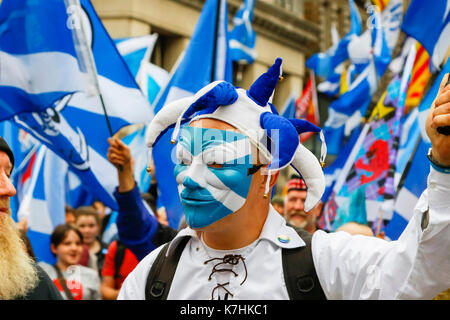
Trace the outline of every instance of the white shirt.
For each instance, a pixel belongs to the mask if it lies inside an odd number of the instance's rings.
[[[450,287],[450,175],[437,172],[431,167],[428,179],[428,187],[421,196],[414,210],[414,214],[398,241],[389,242],[378,238],[359,235],[352,236],[346,232],[326,233],[320,230],[315,232],[312,239],[312,248],[313,260],[320,283],[328,299],[429,299]],[[304,246],[304,242],[276,211],[271,207],[259,238],[247,247],[230,251],[214,250],[208,247],[196,235],[195,231],[189,228],[180,231],[174,241],[178,241],[183,236],[188,235],[192,236],[182,254],[167,299],[189,300],[218,298],[264,300],[289,299],[284,279],[281,258],[282,248],[290,248]],[[154,260],[162,247],[159,247],[144,258],[125,280],[119,294],[118,299],[145,300],[145,287],[147,276]],[[240,261],[235,265],[223,264],[215,267],[219,269],[230,268],[233,272],[211,272],[219,260],[204,262],[215,257],[222,257],[226,254],[239,254],[246,258],[244,262]],[[429,209],[429,224],[422,232],[421,222],[423,213]]]

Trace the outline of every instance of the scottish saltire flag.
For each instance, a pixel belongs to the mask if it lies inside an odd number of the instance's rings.
[[[295,118],[296,116],[296,101],[298,98],[298,92],[295,90],[290,93],[290,94],[286,100],[279,113],[284,117],[289,118]]]
[[[407,225],[413,214],[414,208],[421,194],[427,187],[427,179],[430,169],[429,161],[427,158],[428,149],[432,146],[420,138],[414,142],[419,144],[415,149],[415,153],[411,154],[412,159],[403,184],[402,184],[397,192],[395,200],[394,212],[388,224],[384,230],[386,236],[392,240],[397,240]]]
[[[387,89],[370,115],[370,124],[366,125],[360,137],[347,161],[346,169],[341,172],[340,182],[336,183],[324,211],[324,219],[330,229],[335,230],[341,225],[350,221],[355,221],[361,223],[372,223],[378,219],[382,221],[388,221],[392,217],[393,211],[394,184],[393,173],[396,159],[399,136],[401,131],[401,124],[400,120],[403,114],[403,108],[407,89],[415,55],[414,46],[406,61],[403,74],[401,78],[397,75],[392,79]]]
[[[337,66],[349,58],[347,48],[351,40],[361,34],[362,26],[361,18],[358,10],[353,0],[349,0],[351,22],[350,31],[336,44],[335,44],[325,52],[318,53],[311,56],[306,62],[306,66],[312,70],[313,70],[316,75],[323,78],[328,78],[334,71]]]
[[[244,0],[235,16],[233,19],[234,28],[230,31],[229,39],[229,43],[231,60],[240,63],[251,64],[256,59],[257,55],[255,48],[256,33],[254,31],[252,27],[253,13],[256,0]]]
[[[371,45],[373,28],[377,29],[382,28],[384,32],[387,47],[391,53],[391,55],[397,42],[401,29],[400,30],[403,16],[403,0],[390,0],[387,5],[383,4],[384,5],[368,6],[367,9],[369,16],[366,22],[367,30],[361,35],[352,39],[348,46],[348,55],[351,62],[355,67],[356,71],[358,74],[362,72],[370,62],[372,54],[372,47]],[[377,17],[374,13],[379,13],[381,10],[380,17]],[[379,3],[385,2],[384,0],[383,1],[379,1]]]
[[[79,64],[71,33],[66,24],[69,18],[63,1],[51,0],[47,1],[5,0],[0,5],[0,61],[2,61],[2,76],[0,80],[0,120],[8,119],[18,113],[36,111],[43,111],[54,104],[58,100],[69,94],[85,89],[85,80],[82,69]],[[53,66],[65,66],[57,69]],[[46,80],[41,79],[44,75]]]
[[[81,206],[88,206],[92,205],[95,200],[97,200],[88,187],[86,187],[77,175],[77,174],[73,172],[69,169],[67,172],[65,179],[66,200],[66,204],[71,206],[73,208],[77,208]]]
[[[326,185],[324,193],[322,196],[321,201],[324,203],[326,203],[343,168],[348,158],[356,143],[356,141],[360,135],[361,131],[361,127],[357,127],[352,132],[348,140],[335,159],[332,164],[323,168],[323,173],[324,171]],[[321,228],[326,228],[323,214],[319,223]]]
[[[18,219],[27,218],[28,222],[28,233],[27,233],[38,261],[44,261],[51,264],[57,263],[50,249],[50,236],[56,226],[65,223],[65,177],[68,167],[67,163],[56,155],[56,154],[44,145],[40,145],[31,169],[30,181],[19,208]]]
[[[156,65],[149,62],[145,62],[141,67],[141,71],[138,75],[137,81],[143,92],[146,96],[150,104],[153,104],[161,90],[165,88],[170,78],[170,74],[164,69]]]
[[[25,82],[21,83],[17,72],[8,69],[2,75],[11,82],[17,80],[8,96],[8,104],[3,104],[2,109],[14,116],[14,121],[41,141],[68,163],[71,170],[76,173],[83,183],[95,197],[112,209],[118,209],[112,194],[117,183],[117,171],[106,158],[108,146],[107,138],[124,126],[134,123],[149,121],[153,115],[149,103],[141,92],[112,40],[101,23],[90,2],[86,0],[81,0],[81,6],[71,5],[66,9],[60,1],[2,1],[1,14],[6,18],[2,26],[9,32],[4,32],[1,40],[2,48],[15,48],[14,55],[26,58],[27,63],[21,65],[28,74]],[[87,84],[86,78],[78,69],[79,63],[85,70],[90,65],[89,70],[95,81],[95,90],[84,90],[73,88],[68,92],[65,88],[68,79],[84,78]],[[35,52],[46,60],[45,71],[41,70],[41,60],[34,60]],[[32,110],[21,108],[24,104],[33,106]],[[107,110],[109,122],[106,121],[103,106]],[[44,96],[45,100],[35,98],[34,91],[38,97]],[[79,19],[71,24],[67,25],[71,19]],[[74,12],[69,18],[65,12]],[[66,54],[67,48],[71,48],[71,54]],[[29,27],[28,18],[31,25],[37,24],[34,28]],[[47,19],[50,11],[53,19]],[[36,42],[36,36],[44,40]],[[2,83],[2,88],[11,89]],[[89,62],[92,57],[96,65]],[[20,39],[30,39],[27,43]],[[64,59],[54,58],[62,55]],[[29,12],[25,16],[20,12]],[[95,96],[95,91],[102,94]],[[37,34],[36,30],[44,30]],[[77,44],[73,50],[73,43]]]
[[[124,59],[128,67],[135,78],[144,95],[146,96],[150,104],[152,105],[160,90],[165,87],[169,78],[169,73],[162,68],[151,63],[150,60],[154,47],[158,37],[158,34],[154,33],[150,35],[137,37],[117,39],[115,41],[117,48]]]
[[[357,75],[355,65],[351,64],[346,67],[341,65],[337,67],[334,73],[326,80],[317,85],[317,91],[323,93],[332,98],[340,96],[346,92],[347,92],[352,83]]]
[[[158,36],[158,34],[153,34],[149,35],[129,38],[125,38],[115,39],[114,41],[120,54],[121,54],[125,61],[133,76],[136,78],[140,69],[144,63],[144,62],[149,61]]]
[[[391,54],[386,42],[384,30],[380,24],[380,15],[374,10],[371,16],[377,27],[372,28],[371,33],[371,46],[372,50],[370,62],[360,74],[356,78],[349,88],[347,92],[331,103],[328,110],[329,113],[328,118],[324,125],[324,135],[327,142],[328,150],[328,154],[337,154],[340,150],[344,135],[348,136],[354,128],[360,124],[363,117],[364,117],[372,96],[378,87],[379,82],[391,60]]]
[[[177,99],[190,96],[211,82],[217,80],[224,80],[232,82],[232,64],[229,53],[227,29],[227,1],[207,0],[203,8],[189,44],[179,65],[162,93],[154,102],[155,114],[168,103]],[[173,147],[170,142],[172,129],[167,131],[155,146],[152,153],[155,166],[155,175],[158,182],[165,181],[157,185],[160,190],[160,200],[165,207],[170,227],[177,228],[179,220],[183,214],[183,211],[178,193],[178,189],[173,172],[175,165],[172,160],[172,153]],[[216,30],[216,16],[219,12],[218,25]]]
[[[412,0],[405,15],[401,28],[408,35],[414,38],[422,44],[430,56],[430,68],[432,71],[441,69],[439,68],[450,46],[450,0],[437,0],[433,1],[421,0]]]

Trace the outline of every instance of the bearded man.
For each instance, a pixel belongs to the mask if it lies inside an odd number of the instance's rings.
[[[312,209],[308,212],[305,211],[304,206],[307,194],[307,187],[303,179],[297,176],[293,176],[289,181],[287,185],[287,191],[284,202],[284,216],[287,221],[294,226],[302,228],[312,234],[318,229],[317,225],[317,221],[323,205],[321,201]]]
[[[58,291],[53,283],[44,271],[40,268],[29,254],[25,251],[25,245],[20,236],[19,230],[11,217],[10,202],[10,198],[17,193],[10,179],[14,164],[14,157],[10,148],[4,139],[0,136],[0,299],[5,300],[16,299],[37,300],[58,300],[62,299]]]

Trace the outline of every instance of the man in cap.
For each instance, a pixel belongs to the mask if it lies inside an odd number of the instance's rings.
[[[0,300],[21,299],[58,300],[62,299],[56,287],[44,271],[40,268],[26,251],[25,243],[22,240],[19,230],[11,217],[10,202],[10,198],[16,194],[16,190],[10,180],[11,175],[14,165],[14,156],[9,146],[4,139],[0,136],[0,276]]]
[[[298,134],[316,129],[295,119],[283,119],[269,101],[281,72],[281,62],[278,58],[274,65],[254,83],[248,91],[233,86],[225,82],[213,82],[192,96],[167,104],[155,117],[148,127],[147,144],[151,149],[168,128],[173,127],[173,142],[179,141],[176,149],[177,163],[175,173],[188,227],[180,231],[171,242],[158,248],[145,257],[127,278],[122,286],[118,299],[318,299],[406,299],[431,298],[450,286],[450,217],[448,213],[450,184],[450,137],[436,134],[436,126],[450,126],[449,110],[445,108],[450,102],[450,91],[441,90],[433,106],[427,128],[432,144],[432,164],[429,177],[429,187],[422,196],[402,237],[397,242],[389,242],[373,237],[353,236],[346,232],[328,233],[319,230],[312,235],[304,231],[290,227],[270,204],[269,195],[281,169],[290,164],[303,177],[308,188],[304,209],[309,212],[319,201],[325,188],[323,174],[318,159],[299,143]],[[269,137],[270,143],[263,145],[261,137]],[[302,274],[294,273],[301,268]]]
[[[298,176],[294,176],[287,182],[284,211],[284,218],[291,224],[304,229],[312,234],[318,229],[317,224],[318,217],[320,216],[322,206],[322,202],[319,202],[313,209],[308,212],[304,211],[304,203],[306,199],[307,191],[307,187],[303,179]]]

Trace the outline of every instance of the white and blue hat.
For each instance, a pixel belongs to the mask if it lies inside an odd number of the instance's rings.
[[[308,188],[305,204],[305,211],[309,211],[318,203],[325,189],[325,180],[321,164],[326,156],[326,146],[322,142],[322,151],[320,163],[315,155],[300,143],[299,134],[306,132],[319,132],[323,141],[321,129],[305,120],[297,119],[288,119],[279,115],[273,104],[269,102],[281,75],[282,58],[277,58],[274,64],[254,82],[249,90],[234,87],[231,83],[224,81],[216,81],[209,84],[197,92],[194,96],[180,99],[165,105],[155,116],[147,128],[146,142],[149,149],[149,160],[151,156],[151,150],[161,137],[168,129],[173,128],[172,143],[176,142],[181,125],[202,118],[209,118],[223,121],[231,125],[247,136],[260,153],[263,163],[268,164],[267,170],[268,174],[284,168],[290,165],[299,173],[304,180]],[[266,193],[269,185],[267,182]]]

